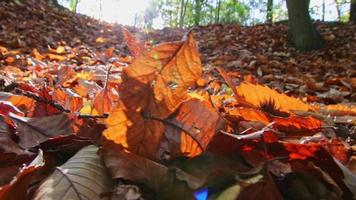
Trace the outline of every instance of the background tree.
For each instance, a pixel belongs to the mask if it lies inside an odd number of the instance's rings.
[[[350,16],[349,20],[352,21],[356,22],[356,0],[351,0],[350,7]]]
[[[268,22],[272,22],[273,20],[273,0],[268,0],[267,3],[267,12],[266,21]]]
[[[287,5],[289,22],[289,26],[288,39],[298,50],[303,51],[307,51],[317,49],[322,47],[322,40],[319,33],[316,30],[311,21],[311,18],[308,12],[310,0],[287,0]]]

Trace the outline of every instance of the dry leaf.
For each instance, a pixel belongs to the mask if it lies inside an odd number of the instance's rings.
[[[187,89],[194,84],[201,74],[201,66],[198,52],[191,32],[187,39],[181,43],[170,43],[159,45],[138,58],[128,67],[124,69],[123,78],[123,82],[120,89],[120,101],[117,105],[111,112],[106,122],[108,128],[103,134],[107,139],[112,140],[136,153],[154,158],[157,152],[158,146],[163,134],[163,125],[160,121],[152,118],[164,119],[174,112],[183,102],[189,98],[187,94]]]
[[[49,199],[55,200],[64,199],[80,200],[83,199],[100,200],[102,194],[111,191],[113,183],[111,177],[107,174],[106,169],[99,155],[97,154],[98,148],[93,144],[82,149],[64,164],[61,166],[56,168],[52,175],[47,178],[38,188],[33,198],[34,200]]]

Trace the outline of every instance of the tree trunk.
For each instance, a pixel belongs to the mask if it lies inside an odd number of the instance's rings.
[[[199,25],[200,23],[201,13],[202,5],[204,0],[195,0],[195,8],[194,23],[195,25]]]
[[[221,0],[218,0],[217,9],[216,19],[215,22],[218,23],[219,23],[220,19],[220,15],[221,5]]]
[[[311,21],[308,9],[309,7],[309,0],[287,0],[287,5],[289,22],[288,39],[298,50],[303,51],[308,51],[320,48],[322,47],[322,40],[319,33],[316,30]]]
[[[271,23],[273,19],[273,0],[268,0],[267,3],[267,13],[266,20],[267,22]]]
[[[323,0],[322,3],[322,21],[325,21],[325,8],[326,4],[325,6],[325,0]]]
[[[184,22],[186,10],[188,3],[189,0],[181,0],[180,10],[179,23],[179,27],[182,28],[183,28],[184,24]]]
[[[341,21],[341,10],[339,1],[335,0],[334,0],[336,8],[338,19],[338,21]]]
[[[51,4],[55,7],[59,9],[64,9],[64,7],[63,6],[59,4],[57,0],[47,0],[47,2]]]
[[[350,21],[356,22],[356,0],[351,0],[350,9]]]

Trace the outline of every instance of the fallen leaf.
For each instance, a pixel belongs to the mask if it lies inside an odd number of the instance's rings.
[[[154,158],[158,149],[158,146],[163,134],[163,124],[158,120],[152,118],[164,119],[174,112],[181,104],[189,98],[187,94],[187,89],[195,83],[202,73],[199,55],[191,32],[187,39],[181,43],[170,43],[159,45],[138,58],[128,67],[123,70],[123,81],[119,90],[120,96],[120,101],[117,105],[111,112],[106,122],[107,128],[103,134],[106,139],[112,140],[136,153]]]
[[[126,151],[116,145],[114,148],[104,148],[102,154],[106,166],[114,178],[119,178],[129,180],[135,183],[143,184],[154,191],[158,198],[165,199],[193,199],[193,191],[199,187],[205,182],[202,179],[189,174],[177,168],[170,168],[148,159]]]
[[[224,128],[224,122],[209,102],[196,100],[190,100],[183,103],[176,113],[173,116],[166,120],[165,127],[164,136],[160,144],[158,154],[158,158],[163,158],[168,155],[172,158],[183,155],[193,157],[198,155],[204,152],[210,141],[219,130]]]
[[[42,151],[40,151],[40,152],[34,160],[27,166],[22,167],[15,177],[12,180],[9,184],[5,185],[2,187],[0,187],[0,199],[12,200],[25,199],[29,199],[31,195],[30,196],[30,191],[29,187],[34,185],[37,181],[41,180],[42,176],[39,172],[43,169],[44,169],[44,160]]]
[[[296,98],[290,97],[284,94],[282,94],[266,86],[262,85],[247,83],[243,83],[236,88],[238,95],[242,97],[249,103],[257,107],[259,107],[263,104],[268,102],[272,102],[278,110],[289,113],[294,110],[298,110],[305,111],[314,110],[314,108],[307,104]]]
[[[20,148],[20,146],[12,139],[10,126],[5,122],[4,118],[0,116],[0,173],[0,186],[1,186],[7,183],[17,174],[19,170],[23,165],[28,163],[35,158],[35,154],[29,151]]]
[[[123,33],[124,39],[133,57],[137,58],[138,56],[142,55],[145,51],[145,47],[143,43],[141,42],[129,32],[126,28],[122,27],[122,31]]]
[[[33,147],[53,137],[61,135],[71,135],[73,131],[72,132],[71,126],[71,122],[67,115],[65,114],[54,115],[45,117],[30,118],[22,117],[10,114],[9,116],[11,120],[13,120],[17,127],[16,132],[19,138],[19,145],[24,148],[28,148]]]
[[[75,200],[86,199],[90,199],[97,200],[101,199],[101,195],[106,192],[111,191],[113,184],[111,177],[107,174],[106,169],[99,155],[97,154],[98,148],[92,144],[82,149],[64,164],[60,167],[56,167],[54,173],[45,180],[41,184],[34,195],[33,200],[48,199],[71,199]]]

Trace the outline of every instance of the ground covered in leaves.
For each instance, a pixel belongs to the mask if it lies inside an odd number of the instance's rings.
[[[286,44],[287,25],[283,24],[267,24],[250,27],[234,25],[214,25],[194,28],[190,30],[164,29],[147,33],[135,28],[107,24],[51,6],[43,1],[29,0],[25,1],[5,0],[0,3],[0,199],[225,199],[353,199],[356,194],[355,139],[356,108],[355,104],[356,76],[356,24],[315,23],[326,41],[323,49],[307,53],[298,52]]]

